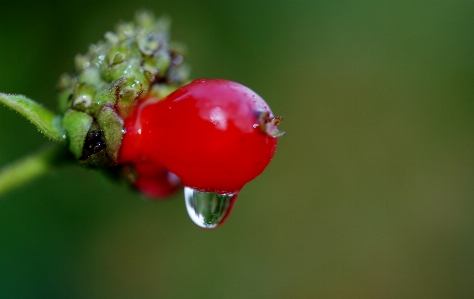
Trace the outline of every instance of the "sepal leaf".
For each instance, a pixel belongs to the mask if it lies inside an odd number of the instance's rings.
[[[19,113],[27,119],[33,124],[34,124],[41,133],[53,141],[60,142],[65,142],[65,132],[62,127],[60,117],[38,103],[22,95],[0,93],[0,103],[2,103],[6,106]]]

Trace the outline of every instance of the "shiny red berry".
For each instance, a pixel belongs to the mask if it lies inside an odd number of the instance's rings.
[[[238,83],[217,79],[200,79],[182,87],[161,100],[149,95],[139,101],[130,117],[125,120],[125,134],[122,142],[119,163],[146,164],[151,166],[144,177],[148,177],[154,165],[163,166],[181,179],[184,185],[200,191],[222,193],[236,193],[247,183],[259,175],[266,167],[274,155],[277,144],[277,136],[282,133],[275,127],[282,118],[275,118],[265,101],[253,91]],[[136,168],[140,179],[140,167]]]

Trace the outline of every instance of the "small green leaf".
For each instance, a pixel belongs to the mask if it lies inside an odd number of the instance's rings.
[[[105,137],[105,141],[107,148],[107,152],[114,162],[118,160],[119,151],[121,146],[123,135],[123,128],[124,124],[122,118],[117,114],[113,108],[106,106],[104,106],[101,110],[98,117],[98,121],[99,125],[104,133]]]
[[[93,122],[93,118],[89,115],[85,113],[76,110],[70,109],[64,115],[62,122],[67,134],[69,141],[69,148],[72,153],[76,159],[80,159],[82,155],[85,140],[88,133],[91,127]]]
[[[60,116],[56,115],[52,112],[34,101],[22,95],[8,94],[0,93],[0,103],[2,103],[8,107],[16,111],[26,118],[37,127],[37,129],[47,137],[53,141],[60,142],[65,142],[65,132],[61,125]]]

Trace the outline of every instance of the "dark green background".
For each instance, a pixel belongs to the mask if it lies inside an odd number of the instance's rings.
[[[227,224],[211,232],[196,228],[187,217],[181,193],[167,202],[149,202],[123,186],[116,186],[93,171],[72,167],[57,171],[0,198],[0,298],[474,298],[474,4],[470,1],[384,1],[364,2],[346,1],[159,1],[101,1],[59,2],[51,0],[35,2],[13,1],[0,5],[0,92],[22,93],[55,108],[55,82],[61,73],[72,70],[74,54],[86,52],[88,45],[98,40],[119,21],[132,19],[135,9],[146,7],[158,14],[166,13],[173,18],[172,37],[189,45],[193,77],[219,77],[241,82],[259,93],[271,106],[275,114],[286,116],[281,128],[288,133],[281,139],[275,158],[263,174],[245,187]],[[12,111],[0,106],[0,166],[19,158],[47,141],[30,125]]]

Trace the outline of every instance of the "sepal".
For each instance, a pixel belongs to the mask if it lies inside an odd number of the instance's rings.
[[[65,132],[61,125],[60,117],[38,103],[22,95],[0,93],[0,103],[2,103],[6,106],[19,113],[37,127],[38,130],[45,136],[53,141],[60,142],[66,142],[66,137]]]

